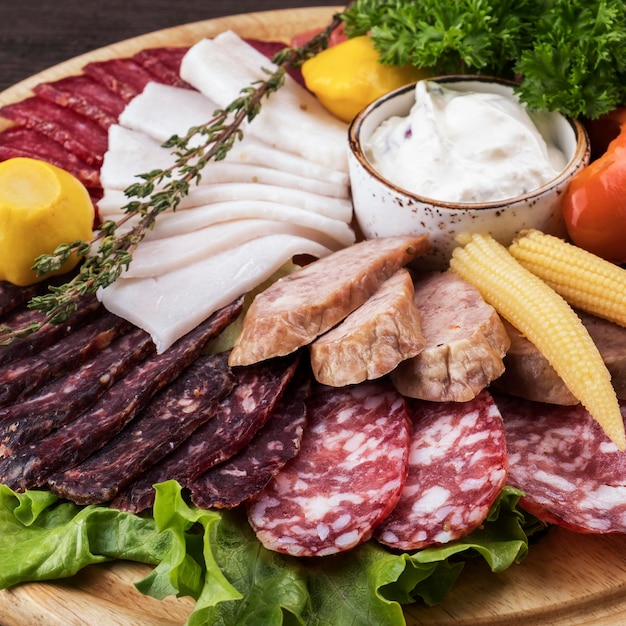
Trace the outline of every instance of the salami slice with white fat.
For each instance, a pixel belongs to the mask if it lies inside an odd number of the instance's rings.
[[[607,437],[597,423],[581,405],[563,406],[542,403],[506,396],[495,396],[504,420],[510,464],[508,483],[524,491],[525,495],[520,501],[521,506],[545,522],[557,524],[577,532],[596,533],[626,533],[626,453],[620,451]],[[626,404],[621,403],[622,416],[626,419]]]
[[[385,379],[342,388],[314,386],[308,409],[307,427],[303,437],[300,453],[279,472],[259,495],[251,499],[248,508],[248,519],[259,540],[268,549],[297,556],[322,556],[345,551],[369,539],[374,529],[391,511],[399,499],[406,477],[410,435],[409,417],[405,401]]]
[[[407,480],[397,506],[376,530],[375,537],[382,543],[399,550],[413,550],[436,544],[443,544],[463,536],[475,529],[484,521],[491,505],[505,484],[507,475],[507,455],[504,428],[499,410],[488,392],[483,391],[475,399],[462,403],[448,402],[440,403],[417,401],[411,403],[412,427],[411,448]]]

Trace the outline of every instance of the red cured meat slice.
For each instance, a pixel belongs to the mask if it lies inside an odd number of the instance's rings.
[[[95,403],[98,398],[118,380],[128,373],[133,366],[139,363],[156,350],[150,336],[142,330],[136,329],[119,338],[97,355],[74,371],[41,389],[38,393],[19,403],[6,407],[0,408],[0,457],[8,456],[24,445],[40,439],[56,429],[70,422]]]
[[[57,341],[75,331],[94,316],[101,308],[97,298],[90,294],[81,298],[78,303],[77,309],[65,323],[45,325],[36,333],[24,338],[18,338],[6,345],[0,346],[0,365],[4,365],[22,358],[33,355],[50,346]],[[3,320],[3,324],[14,330],[26,327],[32,323],[43,323],[46,315],[35,309],[26,308],[14,311]]]
[[[268,549],[297,556],[323,556],[347,550],[370,538],[374,529],[391,511],[397,503],[406,478],[410,436],[409,414],[404,400],[388,381],[379,380],[344,388],[314,387],[309,405],[308,421],[299,455],[285,466],[259,495],[249,500],[248,519],[259,540]]]
[[[51,475],[81,462],[117,435],[148,403],[155,394],[175,379],[180,373],[200,356],[208,341],[235,319],[242,309],[243,297],[220,310],[164,352],[150,357],[138,366],[127,376],[102,395],[96,404],[74,421],[37,442],[27,445],[12,455],[0,461],[0,480],[15,489],[23,490],[43,485]]]
[[[179,447],[121,492],[112,502],[112,506],[121,510],[139,512],[152,506],[154,499],[154,484],[170,479],[176,479],[184,486],[209,468],[228,459],[241,450],[269,419],[286,387],[294,375],[298,363],[297,359],[288,358],[269,361],[258,366],[236,370],[237,382],[234,391],[222,401],[215,416],[197,430]]]
[[[57,379],[67,371],[79,365],[99,352],[131,327],[128,321],[106,312],[90,324],[65,337],[37,354],[6,364],[0,368],[0,406],[5,406],[25,397],[30,393],[48,383]]]
[[[66,170],[75,176],[87,187],[91,189],[100,189],[99,169],[93,165],[88,163],[67,150],[62,144],[33,129],[20,127],[11,127],[0,134],[0,160],[2,161],[17,157],[26,157],[40,159]]]
[[[183,57],[190,48],[173,46],[174,47],[166,47],[150,48],[144,49],[134,55],[133,59],[156,77],[158,81],[168,85],[186,88],[190,88],[190,85],[180,77],[180,66]]]
[[[189,487],[192,492],[192,500],[199,508],[233,508],[261,491],[276,473],[290,460],[296,456],[299,451],[307,414],[306,402],[310,387],[310,380],[308,376],[294,380],[279,401],[268,422],[255,436],[249,444],[230,459],[213,467],[190,483]]]
[[[157,81],[157,77],[137,62],[131,58],[117,58],[103,61],[96,61],[89,63],[83,68],[83,72],[119,96],[126,103],[142,92],[148,82]]]
[[[85,75],[77,75],[63,78],[57,81],[40,83],[32,89],[36,95],[57,105],[71,109],[97,122],[105,129],[118,120],[119,116],[124,109],[125,104],[121,97],[108,89],[100,83]]]
[[[509,484],[526,492],[519,504],[545,522],[557,524],[578,532],[603,533],[626,533],[626,453],[619,451],[603,432],[601,428],[581,405],[565,406],[546,404],[505,396],[495,396],[504,419],[509,456]],[[622,416],[626,419],[626,405],[621,403]]]
[[[375,538],[388,546],[402,550],[413,550],[435,544],[442,544],[466,535],[480,525],[486,517],[490,507],[505,484],[507,475],[507,455],[504,428],[499,410],[488,392],[483,391],[472,400],[461,403],[451,402],[441,403],[418,401],[411,403],[412,427],[411,450],[407,480],[397,506],[375,531]]]
[[[36,289],[34,286],[28,287],[23,287],[14,285],[6,281],[0,281],[0,317],[16,309],[21,305],[25,303],[36,294]]]
[[[194,430],[214,416],[220,400],[232,390],[234,378],[227,364],[227,355],[202,356],[167,387],[161,391],[141,413],[111,441],[84,462],[49,479],[48,484],[51,490],[59,496],[79,504],[103,503],[112,499],[119,490],[185,440]]]
[[[34,96],[24,100],[6,105],[0,109],[1,115],[13,121],[19,126],[36,130],[61,144],[67,150],[79,158],[92,165],[100,165],[107,149],[108,141],[107,133],[101,126],[92,120],[69,109]]]

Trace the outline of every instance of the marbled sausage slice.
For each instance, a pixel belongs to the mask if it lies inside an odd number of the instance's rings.
[[[78,504],[96,504],[110,501],[120,489],[179,445],[195,430],[214,416],[220,400],[232,390],[234,378],[227,364],[227,354],[203,355],[169,385],[156,395],[147,407],[123,430],[101,449],[78,465],[48,478],[48,485],[53,493]]]
[[[442,544],[464,536],[479,526],[485,519],[491,505],[505,484],[507,475],[507,455],[504,428],[499,410],[488,392],[484,391],[474,399],[464,403],[431,403],[424,401],[411,402],[412,428],[411,448],[407,480],[397,506],[375,531],[375,537],[382,543],[399,550],[413,550],[436,544]]]
[[[390,372],[403,360],[416,356],[424,348],[424,338],[421,332],[420,315],[413,298],[414,290],[410,273],[404,267],[381,285],[377,292],[339,324],[313,342],[309,347],[312,370],[317,381],[326,385],[339,387],[378,378]]]
[[[268,549],[297,556],[322,556],[345,551],[370,538],[375,527],[391,512],[398,500],[406,478],[410,435],[409,419],[405,401],[387,381],[379,380],[345,388],[315,387],[310,400],[308,421],[299,455],[279,472],[262,492],[248,503],[248,519],[259,540]]]
[[[380,285],[402,267],[427,249],[428,243],[426,236],[399,236],[364,241],[348,247],[316,261],[278,281],[256,297],[246,315],[241,333],[231,353],[230,365],[247,365],[272,357],[285,355],[310,343],[317,337],[330,329],[361,305],[376,292]]]
[[[271,415],[269,420],[256,434],[249,444],[228,460],[213,467],[189,483],[192,500],[199,508],[233,508],[261,491],[276,473],[290,460],[298,454],[300,447],[307,415],[306,401],[310,387],[310,376],[298,376],[285,391]]]
[[[589,533],[626,533],[626,453],[620,452],[581,405],[560,406],[497,395],[496,400],[504,419],[509,457],[509,484],[526,492],[520,503],[522,507],[545,522],[558,524],[574,531]],[[622,416],[626,419],[626,405],[621,403]]]
[[[423,333],[426,343],[425,347],[417,356],[402,362],[390,375],[397,389],[405,396],[439,402],[451,401],[462,402],[472,399],[504,370],[503,359],[510,342],[507,332],[497,312],[483,300],[477,289],[450,271],[441,273],[429,273],[418,276],[414,281],[415,301],[420,313]]]

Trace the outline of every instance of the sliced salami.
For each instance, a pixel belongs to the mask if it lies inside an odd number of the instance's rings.
[[[308,424],[303,437],[300,453],[277,474],[260,494],[248,502],[248,519],[259,540],[268,549],[297,556],[322,556],[345,551],[370,538],[374,529],[395,507],[405,482],[409,452],[410,432],[409,416],[404,399],[385,379],[344,388],[314,387],[309,404]]]
[[[58,428],[70,422],[95,403],[98,398],[117,381],[128,373],[130,369],[155,351],[155,347],[149,335],[137,328],[116,340],[94,357],[69,374],[44,387],[36,394],[21,402],[0,409],[0,457],[6,457],[25,445],[42,438]]]
[[[79,504],[90,504],[103,503],[112,499],[119,490],[185,440],[197,428],[215,415],[219,401],[233,389],[234,379],[227,362],[227,353],[200,357],[173,382],[155,396],[148,406],[123,430],[112,440],[97,452],[78,465],[48,479],[49,488],[59,496]]]
[[[161,47],[144,49],[134,55],[132,59],[138,63],[155,76],[159,82],[173,86],[186,88],[190,88],[189,84],[180,77],[180,65],[183,57],[190,48],[179,46],[173,46],[171,47]]]
[[[86,325],[35,355],[26,357],[17,361],[8,363],[0,368],[0,406],[6,406],[24,397],[48,383],[57,379],[67,371],[79,365],[107,346],[116,338],[131,328],[126,320],[105,312],[90,324]]]
[[[66,170],[76,177],[90,190],[96,190],[100,188],[99,168],[89,163],[70,152],[60,143],[34,129],[21,127],[11,127],[0,133],[0,160],[4,161],[10,158],[25,157],[40,159]]]
[[[32,89],[36,95],[43,99],[73,110],[96,122],[106,129],[112,124],[116,122],[125,105],[124,101],[119,96],[88,76],[82,75],[64,77],[58,81],[40,83]]]
[[[407,480],[398,503],[392,512],[374,532],[377,540],[395,549],[414,550],[436,544],[443,544],[466,535],[480,525],[486,517],[490,507],[505,484],[507,476],[507,452],[503,421],[495,402],[488,392],[483,391],[472,400],[462,403],[448,402],[440,403],[417,401],[411,403],[412,428],[411,449]]]
[[[290,460],[296,456],[299,451],[307,414],[306,402],[310,388],[310,377],[301,376],[292,382],[281,398],[267,423],[259,431],[248,445],[230,459],[211,468],[190,483],[192,501],[200,508],[233,508],[261,491],[276,473]]]
[[[0,346],[0,365],[5,365],[25,357],[31,356],[50,346],[62,338],[74,332],[100,312],[101,306],[93,294],[81,298],[75,311],[66,322],[59,324],[53,324],[45,325],[36,333],[21,339],[15,339],[9,344]],[[24,308],[13,312],[3,320],[3,324],[14,330],[26,327],[32,323],[43,323],[46,315],[34,309]]]
[[[112,387],[87,411],[70,423],[37,442],[31,443],[10,456],[0,461],[0,482],[6,483],[14,489],[22,490],[43,485],[51,475],[81,462],[116,436],[147,404],[156,393],[175,379],[180,373],[200,356],[208,341],[218,333],[238,315],[242,307],[242,298],[217,312],[163,353],[151,356],[138,366],[127,376]]]
[[[35,287],[22,287],[14,285],[6,281],[0,281],[0,317],[3,316],[24,304],[36,293]]]
[[[176,479],[184,486],[211,467],[228,459],[241,450],[267,422],[289,382],[293,378],[299,359],[289,358],[269,361],[258,366],[235,370],[237,381],[234,391],[220,403],[216,415],[192,434],[183,444],[121,492],[112,502],[112,507],[137,513],[152,506],[154,499],[154,484],[170,479]]]
[[[557,524],[578,532],[599,533],[626,533],[626,453],[620,451],[607,437],[597,423],[581,405],[561,406],[497,395],[496,400],[504,419],[509,457],[509,483],[526,493],[519,503],[527,510],[545,522]],[[626,405],[621,403],[622,416],[626,419]]]
[[[92,165],[100,165],[107,148],[107,133],[101,126],[92,120],[69,109],[45,100],[36,96],[9,104],[0,109],[1,115],[15,122],[19,126],[36,130],[61,144],[67,150],[79,158]]]
[[[148,82],[157,80],[157,77],[136,61],[130,58],[115,58],[103,61],[95,61],[87,64],[83,69],[84,73],[103,85],[108,89],[119,96],[126,103],[143,91]]]

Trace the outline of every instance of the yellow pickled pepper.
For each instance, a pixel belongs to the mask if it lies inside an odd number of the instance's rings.
[[[36,258],[43,254],[52,253],[59,244],[90,240],[93,234],[94,208],[88,192],[82,183],[68,172],[46,162],[35,159],[19,157],[0,162],[0,279],[22,286],[44,280],[32,268]],[[57,274],[69,271],[78,263],[79,258],[73,257],[59,270],[51,273]]]
[[[379,55],[370,36],[364,35],[348,39],[328,48],[303,63],[302,74],[307,88],[314,93],[324,107],[337,117],[349,123],[360,110],[379,97],[397,88],[430,76],[429,71],[411,66],[399,67],[383,64],[379,60]]]

